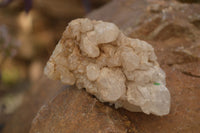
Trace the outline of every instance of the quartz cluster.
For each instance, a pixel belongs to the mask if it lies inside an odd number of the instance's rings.
[[[159,66],[153,47],[144,41],[139,40],[126,37],[115,24],[107,22],[92,20],[85,18],[81,19],[78,19],[71,21],[64,32],[62,37],[52,54],[45,68],[44,73],[51,79],[60,80],[63,84],[74,85],[74,84],[80,89],[85,88],[87,92],[95,96],[102,102],[108,102],[115,105],[116,108],[122,107],[130,111],[142,111],[147,114],[151,113],[160,116],[168,114],[170,109],[170,94],[168,90],[165,86],[165,73]]]

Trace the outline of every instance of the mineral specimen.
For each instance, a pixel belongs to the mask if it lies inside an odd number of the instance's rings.
[[[159,66],[154,50],[151,45],[143,41],[126,37],[115,24],[106,22],[86,19],[77,19],[70,22],[63,34],[62,38],[57,45],[46,66],[44,72],[49,78],[57,80],[69,85],[75,85],[80,89],[85,88],[87,92],[95,96],[102,102],[108,102],[115,105],[116,108],[122,107],[130,111],[142,111],[147,114],[151,113],[160,116],[168,114],[170,109],[170,94],[168,90],[165,86],[165,74]]]

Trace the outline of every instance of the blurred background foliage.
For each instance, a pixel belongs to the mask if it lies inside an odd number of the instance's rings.
[[[28,89],[31,84],[35,83],[39,80],[43,73],[43,68],[51,53],[55,46],[59,40],[63,32],[69,21],[76,18],[83,17],[88,13],[98,8],[110,1],[108,0],[58,0],[60,1],[52,0],[0,0],[0,132],[5,121],[16,109],[20,105],[24,92]]]

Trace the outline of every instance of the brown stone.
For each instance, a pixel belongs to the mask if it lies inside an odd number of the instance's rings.
[[[69,133],[73,132],[80,133],[80,132],[85,133],[108,133],[112,132],[117,133],[123,133],[127,132],[130,125],[130,123],[125,116],[120,115],[117,111],[109,107],[104,105],[83,90],[79,90],[73,87],[70,87],[65,89],[52,100],[47,104],[42,106],[40,110],[34,119],[31,128],[30,133],[36,133],[38,132],[49,133],[53,132],[58,133]]]

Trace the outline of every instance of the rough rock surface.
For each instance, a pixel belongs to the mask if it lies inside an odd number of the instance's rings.
[[[143,41],[126,37],[118,28],[115,24],[101,21],[90,20],[86,18],[84,19],[77,19],[70,22],[63,34],[62,38],[57,45],[46,66],[44,71],[47,76],[52,79],[59,80],[63,83],[70,85],[76,85],[79,89],[86,88],[86,91],[96,96],[101,102],[109,102],[115,104],[115,107],[123,107],[131,111],[142,111],[147,114],[164,115],[168,114],[170,109],[170,95],[168,90],[165,86],[165,74],[161,69],[157,61],[157,58],[151,45]]]
[[[69,88],[65,89],[47,104],[42,106],[36,117],[34,118],[30,132],[31,133],[39,133],[37,132],[46,133],[72,133],[70,132],[79,133],[123,133],[127,132],[130,125],[130,121],[128,121],[127,117],[121,115],[115,110],[108,106],[105,106],[97,100],[83,90],[79,90],[72,87]]]

